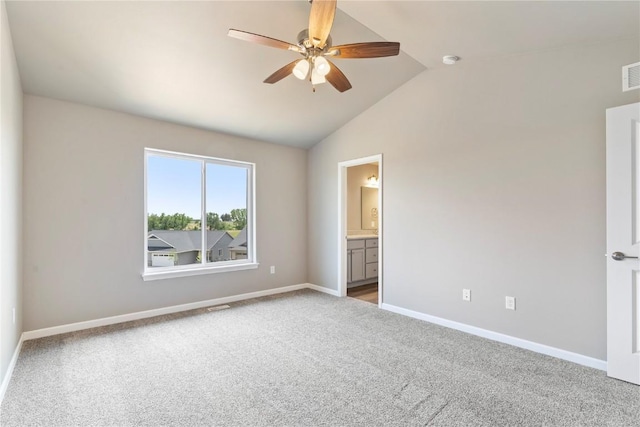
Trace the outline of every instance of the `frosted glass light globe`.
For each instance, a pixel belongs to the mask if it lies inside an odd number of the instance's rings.
[[[305,59],[301,59],[295,66],[292,72],[295,77],[301,80],[303,80],[307,77],[309,70],[310,66],[308,61]]]
[[[329,73],[330,69],[330,65],[328,61],[323,57],[319,56],[315,58],[314,63],[314,70],[319,74],[323,76],[325,76]]]

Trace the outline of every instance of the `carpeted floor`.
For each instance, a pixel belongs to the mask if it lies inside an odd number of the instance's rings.
[[[306,290],[231,304],[229,309],[210,312],[204,309],[25,342],[1,408],[0,421],[1,426],[39,425],[44,426],[158,426],[162,425],[193,426],[423,426],[541,426],[640,426],[640,387],[607,378],[602,372],[377,309],[375,305],[350,298],[338,298]]]

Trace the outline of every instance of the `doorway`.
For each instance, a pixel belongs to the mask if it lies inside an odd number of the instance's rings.
[[[351,296],[381,305],[383,300],[383,194],[382,154],[370,156],[338,163],[339,198],[338,203],[338,296]]]

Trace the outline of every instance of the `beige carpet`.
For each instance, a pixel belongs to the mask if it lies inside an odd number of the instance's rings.
[[[25,342],[0,411],[1,426],[131,426],[135,425],[218,426],[406,426],[430,425],[449,426],[557,426],[640,426],[640,387],[607,378],[602,372],[380,310],[374,305],[350,298],[337,298],[307,290],[236,303],[226,310],[210,312],[201,310]]]

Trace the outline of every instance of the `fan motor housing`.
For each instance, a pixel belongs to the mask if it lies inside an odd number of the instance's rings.
[[[313,48],[313,45],[310,40],[309,37],[308,29],[304,29],[299,32],[297,37],[298,45],[302,46],[307,49]],[[332,46],[332,40],[330,34],[327,38],[325,46],[322,50],[326,50]]]

